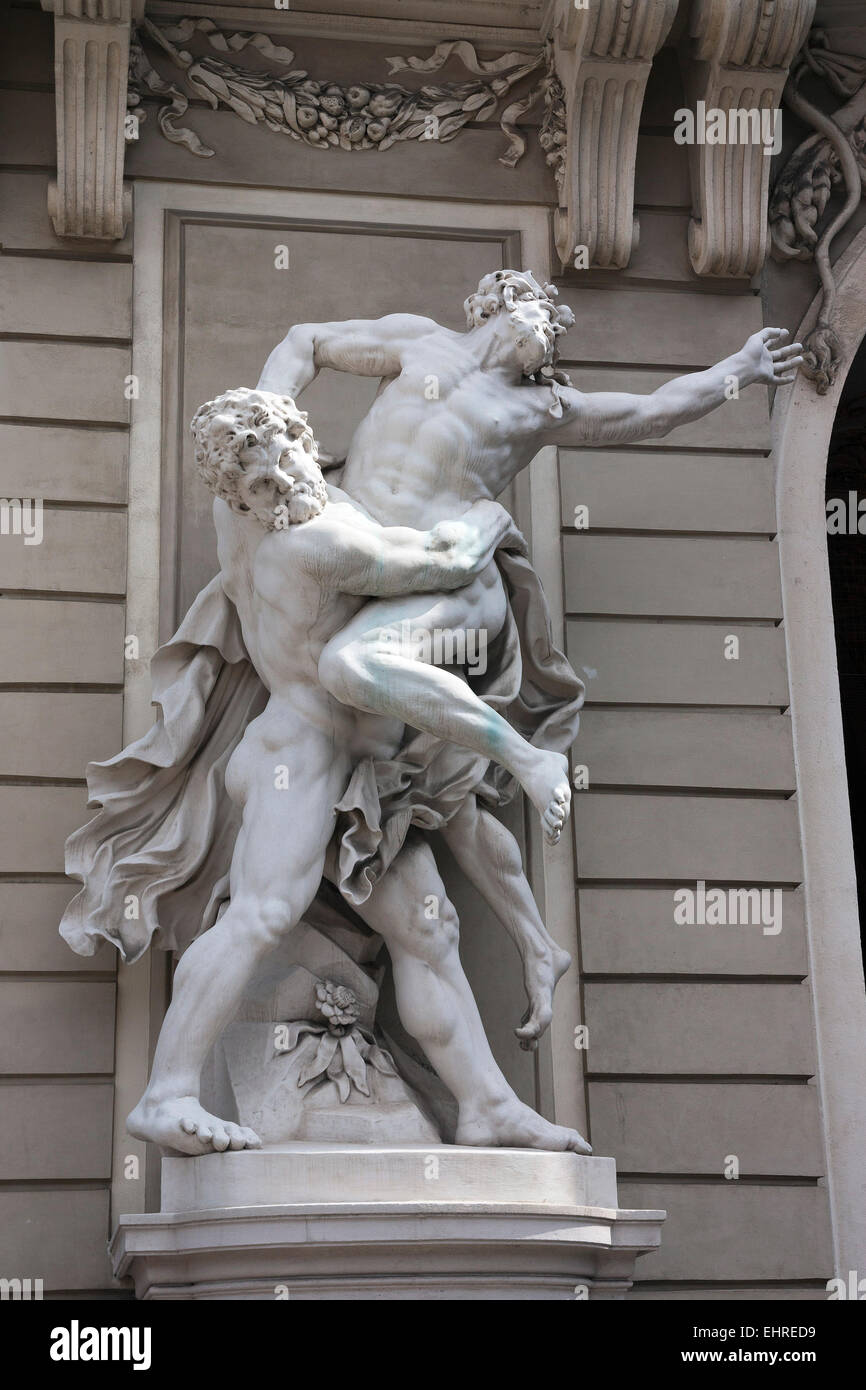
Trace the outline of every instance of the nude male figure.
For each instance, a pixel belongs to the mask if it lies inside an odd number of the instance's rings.
[[[397,702],[398,719],[369,718],[333,698],[319,683],[318,664],[324,646],[351,618],[368,594],[382,598],[429,589],[445,592],[485,568],[513,523],[497,502],[481,500],[454,523],[443,522],[427,531],[377,525],[336,488],[325,488],[311,431],[291,401],[258,392],[234,391],[201,408],[194,422],[199,468],[212,489],[223,588],[237,609],[248,654],[269,693],[267,708],[247,728],[225,771],[226,792],[244,810],[231,864],[230,906],[212,927],[191,944],[179,963],[147,1090],[127,1122],[131,1133],[176,1151],[194,1153],[258,1145],[254,1131],[205,1112],[198,1099],[201,1069],[213,1043],[234,1015],[257,964],[298,921],[318,889],[336,820],[335,808],[355,763],[368,754],[389,757],[398,749],[411,708]],[[587,1152],[580,1135],[548,1123],[517,1101],[494,1061],[457,952],[457,924],[427,843],[413,836],[360,912],[390,945],[400,1014],[459,1103],[457,1142],[519,1144]],[[431,893],[440,901],[439,919],[426,923],[420,911]],[[551,797],[560,771],[551,766]],[[288,788],[277,774],[287,771]]]
[[[556,339],[575,322],[571,310],[555,305],[556,288],[538,283],[529,271],[502,270],[486,275],[465,302],[468,332],[458,333],[417,315],[392,314],[376,320],[296,324],[268,357],[258,387],[297,397],[323,367],[381,378],[380,391],[352,438],[339,485],[382,525],[426,526],[460,515],[481,499],[495,499],[545,444],[611,446],[663,435],[722,406],[732,376],[741,390],[753,383],[775,385],[792,380],[802,360],[800,344],[784,345],[785,330],[767,328],[751,336],[741,350],[707,370],[681,376],[644,395],[621,392],[581,393],[556,368]],[[494,561],[467,586],[447,592],[367,603],[323,648],[318,677],[336,699],[357,709],[395,718],[394,689],[414,685],[418,710],[431,705],[427,723],[412,722],[447,741],[467,743],[466,722],[474,719],[467,684],[449,669],[421,670],[413,642],[401,644],[399,619],[411,618],[411,633],[479,627],[491,641],[501,629],[507,602],[499,569]],[[490,866],[520,856],[507,830],[470,795],[442,832],[459,864],[507,924],[517,906],[521,922],[545,931],[521,873],[493,873]],[[492,714],[472,745],[482,751],[484,736],[498,729]],[[530,1045],[537,1036],[535,1016],[523,1041]],[[441,698],[431,701],[432,681]]]

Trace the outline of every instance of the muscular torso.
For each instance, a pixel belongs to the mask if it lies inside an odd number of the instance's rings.
[[[462,347],[462,335],[440,327],[406,346],[400,374],[386,382],[354,435],[340,484],[354,504],[381,524],[428,529],[440,521],[459,517],[477,500],[497,497],[534,455],[552,398],[548,390],[530,383],[513,385],[481,367]],[[402,725],[385,728],[383,722],[350,710],[327,695],[318,681],[318,659],[325,644],[367,602],[323,584],[293,554],[299,538],[294,529],[266,533],[254,520],[239,517],[218,498],[213,507],[224,588],[238,610],[247,649],[269,692],[297,716],[352,743],[357,753],[397,748]],[[476,589],[482,602],[481,617],[495,635],[501,621],[501,578],[493,563],[466,591],[467,602]]]
[[[364,755],[389,756],[399,745],[403,724],[368,716],[337,702],[322,688],[318,676],[318,661],[324,645],[341,629],[367,600],[342,592],[316,575],[304,561],[300,550],[308,545],[313,522],[306,523],[304,539],[296,527],[267,532],[252,518],[239,517],[223,500],[216,498],[213,511],[223,588],[237,609],[248,653],[274,704],[282,705],[287,743],[311,726],[351,751],[355,759]],[[362,515],[352,506],[352,522],[364,524]],[[331,501],[328,506],[346,508],[344,503]]]
[[[547,389],[530,383],[510,386],[500,375],[481,369],[461,345],[463,335],[441,328],[406,346],[401,373],[385,384],[353,437],[341,481],[347,493],[382,523],[429,527],[442,520],[459,516],[480,498],[496,498],[537,451],[539,435],[553,397]]]

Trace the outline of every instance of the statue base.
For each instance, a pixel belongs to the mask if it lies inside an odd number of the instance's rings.
[[[116,1277],[132,1277],[137,1299],[182,1300],[559,1300],[623,1298],[631,1285],[636,1257],[658,1247],[664,1211],[617,1209],[615,1160],[530,1150],[449,1146],[383,1147],[295,1143],[261,1150],[162,1160],[162,1211],[121,1217],[110,1247]]]

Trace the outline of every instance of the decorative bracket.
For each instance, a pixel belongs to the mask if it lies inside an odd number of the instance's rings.
[[[778,141],[766,137],[780,119],[779,104],[792,60],[807,35],[817,0],[695,0],[691,21],[692,49],[683,67],[687,102],[708,125],[690,148],[694,216],[689,227],[689,253],[697,274],[730,277],[751,277],[762,267],[768,247],[767,211],[771,153],[777,152]],[[717,143],[699,142],[702,133],[708,136],[715,117]],[[735,138],[731,138],[732,111],[740,118]],[[747,126],[746,118],[754,112],[753,125]]]
[[[48,208],[57,236],[109,240],[122,239],[131,214],[131,190],[123,185],[127,84],[131,24],[143,14],[145,0],[41,0],[42,8],[54,14],[57,153],[57,178],[49,185]]]
[[[565,157],[557,170],[561,204],[555,218],[555,243],[564,268],[572,264],[581,247],[586,248],[585,266],[614,269],[625,267],[637,242],[638,226],[633,210],[636,151],[641,108],[653,59],[670,31],[679,0],[596,0],[580,7],[571,0],[555,0],[547,30],[553,39],[555,71],[565,105]]]

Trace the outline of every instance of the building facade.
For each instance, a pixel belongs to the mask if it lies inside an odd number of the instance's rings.
[[[463,300],[488,270],[518,265],[553,283],[576,317],[561,359],[578,389],[643,391],[729,356],[764,325],[783,325],[807,344],[809,370],[774,395],[754,385],[705,418],[629,448],[543,449],[508,497],[545,587],[558,635],[588,689],[575,760],[574,836],[549,852],[520,808],[510,812],[549,931],[573,954],[549,1034],[536,1054],[520,1051],[510,1029],[520,1010],[520,971],[480,898],[441,857],[462,924],[462,953],[497,1059],[520,1097],[616,1158],[621,1206],[667,1210],[660,1251],[639,1260],[632,1299],[826,1299],[828,1280],[866,1269],[866,1016],[856,861],[863,858],[858,617],[866,591],[856,497],[866,359],[866,215],[860,201],[866,107],[866,24],[856,0],[587,0],[300,0],[295,4],[48,0],[3,9],[0,255],[4,533],[0,539],[0,997],[0,1221],[9,1276],[42,1277],[47,1296],[130,1297],[130,1284],[112,1278],[106,1244],[120,1214],[158,1207],[158,1156],[125,1134],[124,1118],[140,1094],[170,988],[170,961],[158,954],[120,968],[107,949],[83,961],[56,934],[73,886],[64,871],[64,839],[87,818],[84,768],[141,734],[151,722],[149,660],[216,569],[207,496],[195,480],[188,423],[198,404],[231,385],[254,384],[266,356],[292,323],[414,311],[460,330]],[[302,399],[324,447],[340,456],[376,382],[324,371]],[[705,124],[732,110],[758,113],[747,138]]]

